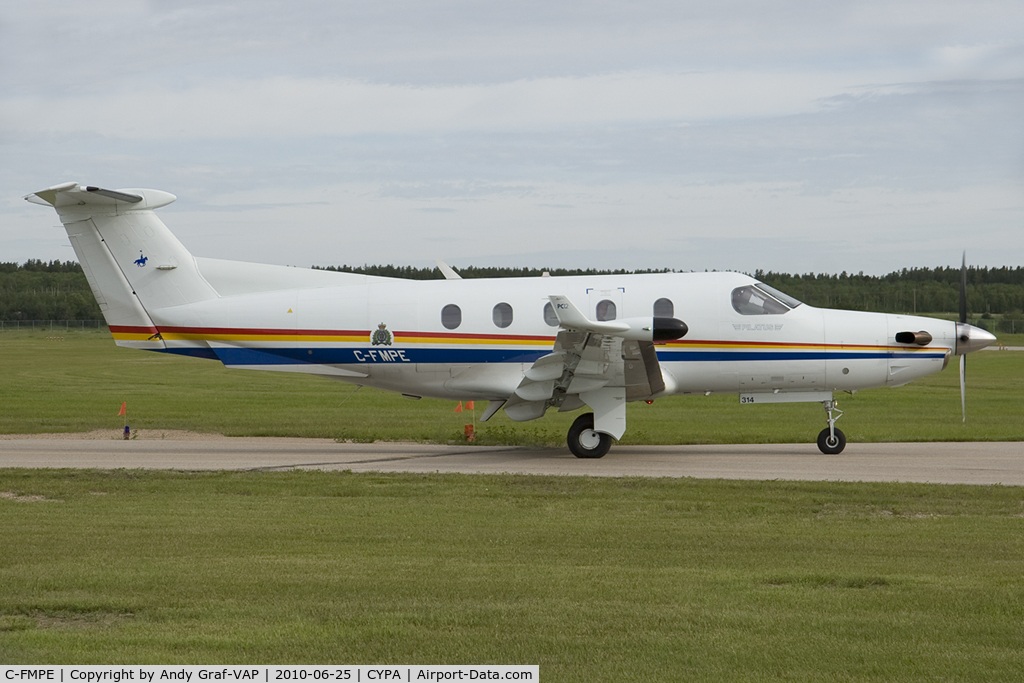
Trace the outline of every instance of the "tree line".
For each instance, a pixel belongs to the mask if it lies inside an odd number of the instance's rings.
[[[899,313],[950,313],[959,311],[960,268],[940,267],[904,269],[880,277],[856,273],[796,275],[759,270],[752,274],[755,278],[804,302],[816,307]],[[1008,268],[968,267],[967,272],[967,291],[968,307],[973,315],[995,314],[1010,315],[1024,311],[1024,267]],[[625,270],[509,268],[467,266],[456,270],[464,279],[503,277],[537,277],[547,273],[554,276],[672,272],[667,269],[657,270]],[[437,268],[415,268],[407,266],[379,265],[350,266],[342,264],[321,269],[379,276],[423,280],[440,279],[444,277]]]
[[[755,271],[756,278],[804,302],[818,307],[899,313],[926,313],[955,312],[959,310],[961,272],[959,268],[940,267],[905,269],[882,276],[842,273],[838,275],[822,274],[793,275],[773,272]],[[1024,310],[1024,268],[987,268],[969,267],[966,274],[968,310],[974,315],[998,315],[1011,316]]]
[[[22,264],[0,261],[0,320],[8,321],[29,320],[92,320],[101,319],[102,315],[80,265],[73,261],[44,261],[31,259]]]
[[[813,306],[898,313],[953,313],[959,309],[960,268],[939,267],[906,269],[881,276],[845,273],[797,275],[758,270],[752,275],[761,281]],[[73,261],[53,261],[29,260],[24,263],[0,263],[0,320],[90,320],[102,317],[80,265]],[[1013,319],[1024,319],[1024,267],[1008,268],[968,267],[967,272],[968,308],[974,316],[998,315]],[[546,272],[553,276],[670,272],[665,270],[625,270],[509,268],[468,266],[457,270],[463,278],[538,277]],[[318,269],[419,280],[444,279],[439,269],[389,265],[342,266]]]

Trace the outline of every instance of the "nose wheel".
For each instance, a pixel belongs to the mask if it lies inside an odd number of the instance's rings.
[[[841,453],[844,449],[846,444],[846,438],[844,433],[835,427],[835,423],[843,413],[837,407],[836,401],[831,400],[829,401],[824,401],[823,405],[828,414],[828,427],[821,431],[818,436],[817,441],[818,448],[823,454],[834,455]]]

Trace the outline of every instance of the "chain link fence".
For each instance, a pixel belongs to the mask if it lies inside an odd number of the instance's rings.
[[[105,320],[24,320],[6,321],[0,320],[0,331],[35,330],[67,331],[71,330],[102,329],[107,328]]]
[[[1024,320],[1018,319],[1000,320],[995,324],[996,329],[992,331],[997,334],[1001,332],[1013,334],[1024,333]]]

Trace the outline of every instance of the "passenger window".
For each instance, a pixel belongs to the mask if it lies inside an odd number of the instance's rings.
[[[546,324],[552,327],[558,327],[559,322],[553,307],[552,303],[549,302],[545,304],[543,311],[543,319]]]
[[[738,312],[744,315],[777,315],[786,313],[802,304],[799,301],[762,283],[758,283],[734,289],[731,296],[732,306]]]
[[[664,317],[669,318],[674,317],[674,304],[669,298],[660,298],[653,304],[653,317]]]
[[[492,319],[495,325],[500,328],[506,328],[511,325],[513,318],[513,308],[507,303],[502,302],[494,306],[492,313]]]
[[[449,304],[444,307],[441,312],[441,321],[443,326],[447,329],[453,330],[460,326],[462,319],[461,309],[456,304]]]
[[[598,321],[608,321],[615,320],[617,315],[616,304],[612,301],[606,299],[599,302],[596,307],[596,316]]]

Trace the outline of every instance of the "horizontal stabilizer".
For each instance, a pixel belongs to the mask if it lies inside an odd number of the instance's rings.
[[[112,190],[91,186],[83,186],[73,182],[67,182],[36,192],[24,197],[29,202],[45,206],[52,206],[63,216],[65,212],[89,215],[104,210],[115,213],[125,209],[132,210],[151,210],[165,206],[176,200],[175,195],[164,191],[147,189],[132,189]]]

